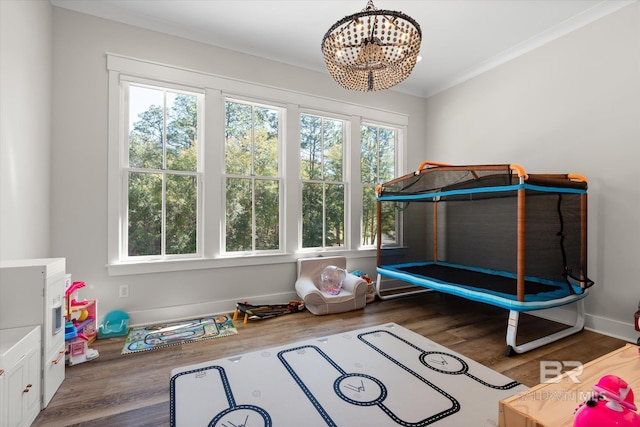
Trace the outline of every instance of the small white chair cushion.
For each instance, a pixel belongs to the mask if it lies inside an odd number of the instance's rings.
[[[298,272],[298,278],[295,285],[297,294],[305,303],[305,307],[314,314],[320,315],[350,311],[362,308],[366,305],[366,293],[368,285],[362,278],[348,273],[339,294],[333,295],[320,290],[320,278],[322,272],[326,266],[335,266],[346,270],[346,258],[341,256],[331,257],[302,258],[297,260]]]

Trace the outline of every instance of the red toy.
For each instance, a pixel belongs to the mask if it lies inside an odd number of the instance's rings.
[[[636,412],[637,408],[634,402],[634,396],[633,391],[625,381],[614,375],[606,375],[599,380],[597,384],[593,386],[595,392],[594,396],[579,406],[574,413],[574,427],[605,427],[609,426],[626,427],[640,427],[640,415]]]

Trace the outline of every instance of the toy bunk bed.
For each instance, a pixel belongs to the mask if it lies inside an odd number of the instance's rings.
[[[572,174],[527,174],[522,167],[513,164],[462,166],[423,162],[415,172],[382,184],[377,188],[377,273],[376,292],[381,299],[390,298],[381,294],[382,281],[398,280],[422,288],[422,292],[435,290],[510,310],[506,338],[508,356],[525,352],[581,331],[584,326],[584,299],[593,283],[587,276],[587,182],[583,176]],[[557,307],[573,303],[577,305],[575,323],[560,331],[517,346],[516,338],[520,313]],[[413,290],[399,295],[413,294],[420,291]]]

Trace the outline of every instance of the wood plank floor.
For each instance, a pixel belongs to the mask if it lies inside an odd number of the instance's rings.
[[[363,310],[326,316],[315,316],[306,311],[271,319],[251,322],[246,325],[238,323],[239,335],[124,356],[120,355],[125,337],[97,341],[90,346],[100,351],[100,356],[95,360],[67,368],[65,380],[47,408],[41,411],[33,426],[165,426],[169,424],[169,393],[170,371],[175,368],[316,337],[320,337],[384,323],[395,322],[528,386],[538,385],[540,375],[539,364],[541,360],[575,360],[585,363],[623,346],[625,341],[586,331],[524,354],[505,357],[505,335],[508,312],[502,309],[469,301],[448,295],[431,293],[422,295],[370,303]],[[560,325],[533,316],[523,315],[521,319],[519,343],[562,328]]]

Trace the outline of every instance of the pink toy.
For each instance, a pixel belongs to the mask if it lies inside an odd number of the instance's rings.
[[[574,427],[605,427],[609,426],[624,427],[640,427],[640,415],[636,412],[637,408],[634,402],[634,396],[633,391],[625,381],[614,375],[606,375],[599,380],[597,384],[593,386],[595,392],[594,396],[579,406],[574,413]]]
[[[65,291],[65,294],[68,296],[79,289],[85,287],[85,282],[81,281],[75,281],[77,282],[73,282],[71,286]]]

